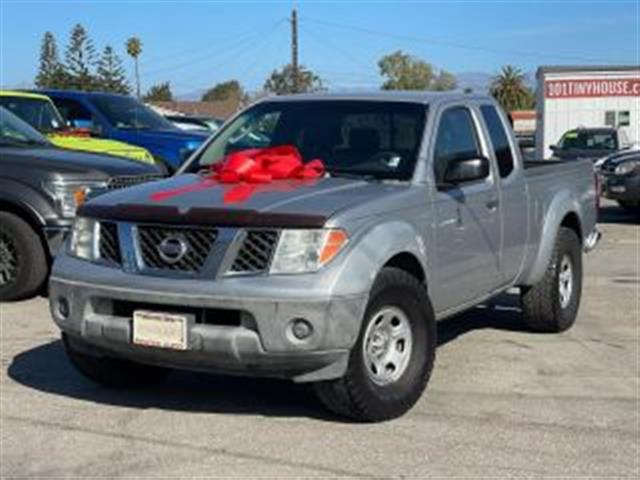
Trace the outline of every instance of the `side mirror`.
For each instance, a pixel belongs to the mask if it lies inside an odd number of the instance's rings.
[[[490,164],[488,159],[484,157],[473,158],[450,161],[444,175],[444,180],[445,184],[452,184],[454,185],[467,182],[481,180],[487,178],[490,172]]]
[[[550,145],[549,148],[551,151],[555,152],[561,149],[560,148],[558,145]]]

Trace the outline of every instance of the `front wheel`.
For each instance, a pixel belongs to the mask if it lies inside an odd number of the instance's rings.
[[[552,333],[556,333],[568,330],[575,322],[580,303],[582,287],[582,246],[576,233],[572,230],[565,227],[560,227],[552,255],[544,276],[536,285],[521,288],[521,304],[525,322],[533,331]]]
[[[394,268],[384,268],[375,280],[357,341],[350,354],[349,364],[345,376],[339,379],[321,382],[314,384],[315,391],[321,402],[334,413],[360,421],[381,421],[398,417],[407,412],[417,401],[424,391],[434,364],[436,345],[436,327],[434,314],[424,285],[405,271]]]
[[[48,260],[41,239],[31,226],[19,217],[9,212],[0,212],[0,301],[9,301],[20,300],[31,297],[38,293],[43,285],[48,274]]]

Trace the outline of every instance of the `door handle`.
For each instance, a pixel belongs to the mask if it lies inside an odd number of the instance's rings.
[[[494,200],[489,200],[486,202],[486,206],[488,210],[493,211],[495,211],[499,205],[499,200],[497,199],[492,199]]]

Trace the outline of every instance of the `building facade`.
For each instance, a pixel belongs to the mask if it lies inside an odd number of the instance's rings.
[[[541,158],[549,158],[552,152],[549,147],[558,141],[566,131],[580,127],[612,127],[621,129],[632,143],[640,143],[640,65],[635,66],[567,66],[552,66],[540,67],[537,72],[536,125],[536,157]]]

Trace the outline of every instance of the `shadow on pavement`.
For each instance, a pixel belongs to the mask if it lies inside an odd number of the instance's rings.
[[[640,207],[635,211],[628,210],[621,207],[616,204],[609,204],[601,206],[598,213],[598,223],[605,224],[636,224],[640,223]]]
[[[136,408],[155,408],[165,410],[211,413],[224,413],[262,415],[268,416],[307,417],[332,421],[341,420],[326,413],[308,387],[283,380],[253,378],[231,377],[193,372],[175,371],[163,385],[148,388],[118,391],[104,388],[94,384],[77,373],[68,361],[61,341],[53,341],[23,352],[14,357],[8,369],[9,376],[18,383],[42,392],[104,404]],[[439,323],[438,327],[439,345],[446,344],[467,333],[480,329],[488,329],[526,331],[522,324],[516,296],[503,294],[497,301]]]

